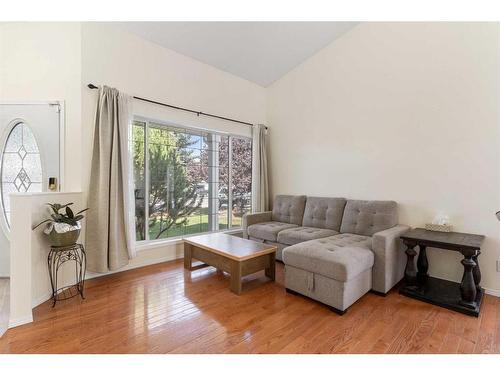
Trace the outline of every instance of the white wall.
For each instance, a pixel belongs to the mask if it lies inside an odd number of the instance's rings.
[[[450,215],[457,230],[481,233],[488,236],[481,259],[485,287],[500,290],[500,276],[495,271],[495,262],[500,256],[500,227],[493,214],[500,206],[500,141],[498,104],[500,99],[499,24],[368,23],[359,25],[267,89],[163,48],[108,25],[91,23],[15,23],[0,25],[0,100],[36,100],[61,99],[66,101],[66,190],[87,190],[96,92],[85,87],[87,83],[106,84],[132,94],[254,122],[266,122],[265,95],[267,91],[267,122],[270,126],[270,154],[272,193],[292,193],[372,199],[394,199],[401,203],[401,222],[416,226],[429,221],[437,211],[445,211]],[[144,116],[160,117],[188,125],[215,128],[248,135],[247,127],[207,119],[136,102],[136,111]],[[430,252],[431,273],[458,280],[462,272],[458,254]],[[141,252],[131,266],[182,256],[182,250],[178,244]]]
[[[97,90],[86,89],[87,83],[104,84],[114,87],[130,94],[185,107],[251,122],[262,123],[265,119],[265,91],[262,87],[147,41],[127,32],[106,24],[94,23],[83,23],[82,28],[82,113],[84,176],[84,191],[88,182],[91,157],[91,145]],[[171,121],[183,125],[216,129],[243,135],[250,135],[250,128],[246,126],[185,113],[134,100],[134,112],[139,115]],[[165,246],[151,250],[142,250],[132,262],[131,266],[147,263],[157,260],[182,257],[182,246],[178,244]]]
[[[47,269],[47,258],[50,247],[48,240],[42,229],[32,230],[32,227],[46,218],[49,212],[46,203],[51,202],[64,204],[68,202],[74,202],[75,207],[82,207],[82,193],[41,192],[43,193],[16,193],[11,195],[11,205],[12,209],[11,220],[11,268],[12,272],[10,282],[10,327],[32,322],[32,308],[50,298],[51,294],[50,278]],[[61,287],[74,284],[75,280],[74,262],[68,262],[61,267],[58,276],[58,287]]]
[[[131,94],[214,113],[251,122],[263,122],[265,118],[265,93],[264,88],[141,39],[133,35],[108,25],[91,23],[10,23],[0,25],[0,100],[10,101],[49,100],[64,100],[66,105],[66,120],[65,191],[83,191],[83,196],[77,199],[84,205],[90,172],[91,149],[97,91],[86,88],[87,83],[104,84],[115,87]],[[17,324],[30,318],[25,315],[29,304],[37,304],[49,297],[45,263],[41,261],[47,254],[39,249],[44,246],[38,232],[28,238],[35,249],[31,276],[33,290],[24,287],[27,298],[18,298],[19,293],[12,293],[13,305],[12,323]],[[133,108],[138,115],[167,120],[184,125],[215,129],[248,136],[251,132],[248,127],[206,118],[136,102]],[[183,251],[180,242],[168,245],[141,250],[125,269],[182,257]],[[38,215],[48,197],[41,195],[25,200],[21,197],[16,198],[34,217]],[[12,235],[19,248],[27,238],[24,234]],[[17,217],[24,225],[15,228],[23,233],[28,225],[27,217]],[[22,267],[28,267],[30,260],[27,256]]]
[[[90,172],[91,150],[94,115],[97,91],[86,88],[86,83],[104,84],[115,87],[128,93],[240,119],[251,122],[263,122],[265,118],[265,93],[262,87],[161,47],[107,24],[91,23],[9,23],[0,25],[0,100],[64,100],[66,104],[66,142],[65,169],[66,191],[87,191]],[[191,115],[135,101],[135,113],[145,116],[173,121],[184,125],[211,128],[244,135],[251,135],[248,127]],[[140,252],[138,257],[131,261],[131,267],[162,260],[172,259],[182,256],[182,246],[173,245]]]
[[[66,145],[65,166],[65,190],[80,190],[82,173],[81,164],[81,89],[80,85],[81,63],[80,23],[4,23],[0,25],[0,101],[32,101],[65,100],[66,128],[65,141]],[[3,232],[0,230],[0,276],[9,276],[9,243]]]
[[[66,116],[65,142],[66,148],[64,177],[65,177],[65,191],[80,191],[82,174],[81,163],[81,61],[81,27],[79,23],[33,23],[8,23],[0,24],[0,100],[7,101],[29,101],[64,100]]]
[[[483,286],[500,292],[500,274],[495,271],[495,261],[500,258],[500,225],[493,213],[500,208],[500,25],[492,23],[366,23],[358,26],[305,62],[268,88],[268,105],[267,122],[270,127],[270,159],[272,194],[287,193],[323,196],[341,196],[358,199],[391,199],[400,202],[400,222],[421,227],[440,211],[448,213],[456,230],[487,235],[480,261],[483,274]],[[463,271],[458,254],[431,249],[429,256],[431,274],[459,281]]]

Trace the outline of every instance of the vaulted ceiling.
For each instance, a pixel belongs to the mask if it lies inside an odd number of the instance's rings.
[[[117,25],[145,39],[245,79],[266,87],[355,26],[355,22],[121,22]]]

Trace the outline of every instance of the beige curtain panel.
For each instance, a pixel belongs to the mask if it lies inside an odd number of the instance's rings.
[[[105,87],[100,87],[95,120],[95,127],[88,202],[89,209],[86,222],[86,246],[88,269],[94,272],[105,272],[118,269],[128,264],[129,260],[133,255],[133,206],[130,200],[130,159],[131,155],[129,151],[131,122],[130,109],[132,98],[113,88]]]
[[[268,179],[267,156],[267,144],[266,140],[267,132],[266,126],[259,124],[253,126],[252,131],[252,137],[253,139],[252,146],[252,208],[253,212],[261,212],[269,210],[269,196]]]

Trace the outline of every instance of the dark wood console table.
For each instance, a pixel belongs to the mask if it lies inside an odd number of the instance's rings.
[[[481,275],[478,261],[478,257],[481,253],[480,248],[485,236],[480,235],[452,232],[436,232],[418,228],[405,233],[401,238],[406,246],[407,261],[404,278],[405,284],[399,291],[403,295],[473,316],[479,316],[484,290],[480,287]],[[464,268],[464,272],[461,283],[457,283],[428,276],[428,262],[426,252],[427,247],[456,251],[462,253],[464,258],[461,262]],[[420,249],[417,261],[415,266],[416,246]]]

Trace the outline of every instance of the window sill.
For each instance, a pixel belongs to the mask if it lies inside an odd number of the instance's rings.
[[[231,229],[222,231],[214,232],[209,232],[201,233],[168,239],[153,240],[147,241],[142,241],[139,243],[136,242],[136,251],[139,252],[163,247],[168,246],[174,246],[178,244],[182,244],[185,238],[186,238],[212,233],[217,233],[232,234],[243,233],[241,228],[236,229]]]

